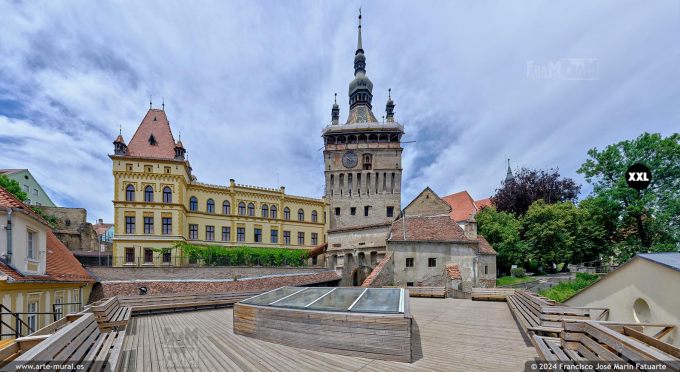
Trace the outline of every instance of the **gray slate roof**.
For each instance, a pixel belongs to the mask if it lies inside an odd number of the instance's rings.
[[[665,253],[642,253],[638,254],[638,256],[647,260],[657,263],[675,270],[680,271],[680,253],[672,252]]]

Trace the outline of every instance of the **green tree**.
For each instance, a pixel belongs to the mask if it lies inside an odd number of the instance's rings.
[[[588,151],[589,158],[577,171],[583,174],[588,182],[593,184],[593,195],[619,206],[619,214],[617,220],[617,240],[613,245],[619,261],[624,261],[639,251],[661,251],[676,250],[680,244],[680,172],[680,134],[673,134],[665,138],[659,134],[642,133],[637,139],[624,141],[608,146],[600,151],[595,148]],[[624,173],[630,165],[640,162],[650,168],[653,177],[648,188],[641,191],[628,187]]]
[[[494,207],[485,207],[475,217],[478,223],[478,230],[480,234],[486,238],[498,254],[497,257],[497,267],[503,272],[509,272],[511,266],[514,264],[521,266],[526,260],[526,244],[520,240],[519,232],[520,222],[515,216],[510,213],[497,211]]]
[[[27,200],[28,196],[21,188],[21,185],[17,181],[10,179],[5,175],[0,175],[0,186],[23,202],[23,201]]]
[[[564,202],[552,204],[547,204],[542,200],[538,200],[531,205],[521,221],[521,233],[528,247],[529,257],[537,261],[542,270],[553,271],[557,264],[570,262],[575,251],[576,244],[580,243],[579,234],[579,220],[582,216],[581,212],[572,202]]]
[[[573,248],[572,257],[572,263],[580,263],[596,261],[600,261],[612,255],[614,244],[618,238],[618,218],[620,214],[620,209],[619,205],[606,198],[591,196],[579,202],[579,220],[578,233],[576,237],[577,241]]]

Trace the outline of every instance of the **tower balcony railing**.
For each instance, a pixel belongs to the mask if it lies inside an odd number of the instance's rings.
[[[339,132],[364,131],[378,131],[382,130],[387,131],[404,131],[404,126],[396,122],[386,122],[382,123],[378,122],[368,122],[364,123],[340,124],[335,125],[331,124],[326,125],[322,130],[321,133],[324,134],[337,131]]]

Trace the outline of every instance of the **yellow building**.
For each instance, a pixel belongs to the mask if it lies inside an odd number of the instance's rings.
[[[114,154],[110,156],[113,163],[114,189],[114,217],[113,266],[139,265],[159,266],[189,264],[188,260],[178,249],[168,249],[178,241],[204,245],[264,247],[278,247],[310,249],[326,242],[326,205],[325,200],[287,195],[284,187],[277,189],[240,185],[232,179],[228,186],[212,185],[198,182],[185,155],[186,151],[181,142],[175,141],[164,110],[150,108],[127,146],[120,134],[114,142]]]
[[[47,222],[7,191],[0,188],[0,235],[0,319],[0,339],[6,339],[29,334],[60,318],[65,314],[80,311],[83,305],[87,302],[95,280],[82,266],[73,255],[57,238],[52,232]]]

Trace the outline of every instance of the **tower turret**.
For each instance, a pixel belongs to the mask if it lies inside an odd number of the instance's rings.
[[[114,145],[114,155],[118,155],[123,156],[127,155],[127,146],[122,136],[122,127],[119,131],[119,134],[113,143]]]
[[[391,98],[391,89],[392,88],[388,89],[388,100],[386,104],[386,121],[389,122],[394,122],[394,109],[395,105],[392,99]]]
[[[175,154],[175,160],[185,160],[185,155],[186,151],[180,139],[176,143],[174,148]]]
[[[332,107],[332,125],[336,125],[339,124],[339,106],[337,103],[337,93],[335,93],[334,103]]]

